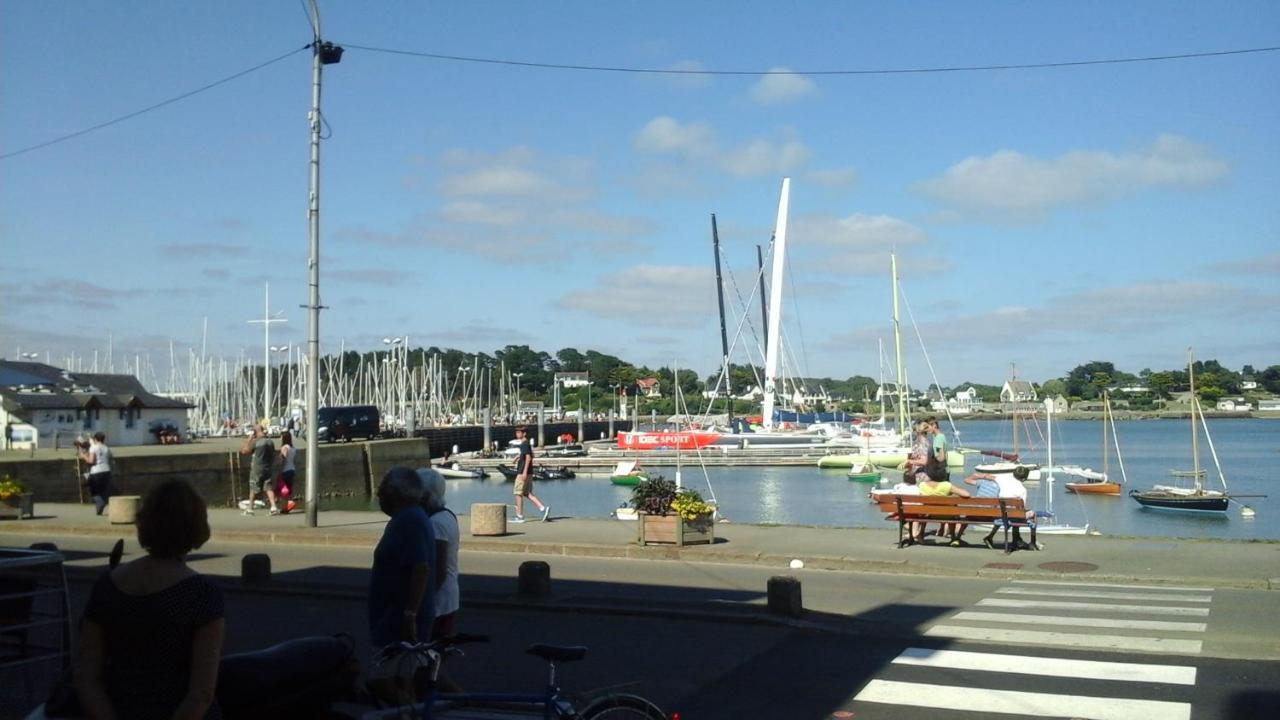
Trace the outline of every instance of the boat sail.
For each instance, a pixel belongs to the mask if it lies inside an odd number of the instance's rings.
[[[1195,393],[1194,364],[1190,348],[1188,354],[1188,375],[1190,387],[1191,411],[1191,442],[1193,465],[1192,471],[1173,471],[1175,477],[1190,477],[1194,483],[1192,488],[1164,485],[1156,485],[1148,490],[1130,490],[1130,496],[1144,508],[1157,510],[1208,513],[1226,513],[1231,497],[1227,494],[1225,479],[1215,451],[1213,458],[1223,485],[1223,491],[1206,489],[1204,485],[1205,471],[1200,467],[1198,414],[1208,439],[1208,427],[1203,418],[1203,410]]]
[[[1080,494],[1120,495],[1122,482],[1110,480],[1109,459],[1108,425],[1110,430],[1111,440],[1115,443],[1117,461],[1122,481],[1127,480],[1115,426],[1115,422],[1108,392],[1103,393],[1104,410],[1102,436],[1103,470],[1099,473],[1089,468],[1069,467],[1062,468],[1064,473],[1081,478],[1084,482],[1069,482],[1064,484],[1067,491]]]

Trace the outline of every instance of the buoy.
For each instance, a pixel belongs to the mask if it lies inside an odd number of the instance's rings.
[[[802,569],[804,566],[804,562],[799,559],[792,559],[789,564],[791,569]]]

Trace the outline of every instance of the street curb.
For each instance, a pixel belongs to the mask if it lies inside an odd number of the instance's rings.
[[[856,573],[950,577],[976,577],[998,579],[1030,579],[1105,583],[1109,584],[1140,583],[1159,585],[1209,585],[1222,588],[1280,590],[1280,578],[1199,577],[1191,576],[1149,576],[1133,574],[1073,574],[1031,569],[966,568],[900,560],[873,560],[842,556],[807,556],[803,558],[806,569]],[[609,559],[660,560],[696,563],[762,566],[787,569],[793,557],[759,552],[707,551],[708,546],[654,546],[526,541],[500,541],[463,537],[460,548],[465,551]],[[321,546],[374,548],[378,537],[347,532],[333,533],[322,531],[293,529],[282,531],[217,531],[215,538],[220,541],[261,545]],[[136,532],[132,525],[106,525],[91,527],[76,525],[52,525],[21,521],[0,524],[0,535],[118,537],[132,535]]]

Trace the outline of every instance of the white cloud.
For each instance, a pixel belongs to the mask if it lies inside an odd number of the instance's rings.
[[[1234,261],[1215,263],[1208,268],[1212,271],[1234,274],[1255,275],[1280,275],[1280,253],[1272,254]]]
[[[727,172],[733,175],[742,177],[785,174],[793,171],[807,162],[812,152],[801,142],[791,139],[776,143],[762,139],[756,139],[743,146],[728,151],[721,158],[720,162]]]
[[[759,104],[778,104],[791,102],[816,93],[817,87],[810,79],[803,75],[783,74],[771,74],[762,76],[758,81],[751,86],[749,93],[750,99]],[[768,72],[775,73],[789,73],[789,68],[783,67],[774,67]]]
[[[1054,208],[1107,201],[1148,188],[1196,189],[1217,183],[1228,174],[1229,168],[1225,162],[1213,156],[1209,149],[1176,135],[1162,135],[1150,145],[1135,152],[1123,153],[1089,150],[1073,151],[1048,160],[1034,158],[1012,150],[1001,150],[987,157],[971,156],[952,166],[941,175],[919,183],[918,188],[923,194],[957,211],[1022,221],[1039,219]]]
[[[578,311],[610,320],[622,320],[638,326],[681,327],[697,327],[706,323],[715,315],[714,277],[710,269],[698,266],[663,266],[646,264],[635,266],[599,277],[595,288],[570,292],[559,299],[556,304],[562,309]]]
[[[668,116],[659,116],[650,121],[637,133],[634,143],[637,150],[650,154],[671,156],[692,164],[710,167],[737,177],[763,176],[790,173],[798,169],[808,162],[812,154],[811,150],[788,129],[784,129],[780,139],[756,138],[734,147],[722,147],[710,125],[699,123],[682,123]]]
[[[635,147],[644,152],[659,154],[672,154],[692,158],[707,157],[713,153],[715,143],[714,132],[708,125],[697,123],[682,124],[669,116],[659,116],[649,121],[636,136]]]
[[[887,215],[872,215],[856,213],[842,218],[817,215],[804,216],[796,219],[793,228],[793,235],[804,244],[796,249],[804,258],[805,267],[816,272],[867,275],[888,275],[890,252],[897,248],[901,259],[904,252],[913,253],[911,263],[916,272],[929,273],[942,271],[948,264],[940,259],[926,256],[921,253],[930,240],[924,230],[906,221]],[[817,247],[816,252],[805,252],[802,246]]]
[[[852,167],[834,168],[814,170],[805,173],[805,179],[811,184],[834,188],[846,188],[855,185],[858,179],[857,171]]]
[[[448,177],[441,182],[441,190],[446,194],[457,197],[476,196],[531,196],[547,194],[557,189],[557,184],[543,175],[526,169],[510,166],[500,166],[478,169],[459,175]]]
[[[682,60],[668,66],[669,70],[679,71],[679,74],[667,74],[662,76],[669,84],[688,89],[700,89],[709,86],[713,78],[709,75],[701,74],[706,69],[702,62],[692,60]]]

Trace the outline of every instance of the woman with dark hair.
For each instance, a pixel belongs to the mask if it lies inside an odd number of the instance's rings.
[[[205,503],[187,482],[171,479],[153,488],[145,497],[136,517],[138,541],[147,554],[102,576],[93,587],[84,612],[80,645],[74,663],[75,687],[86,716],[96,719],[206,719],[222,717],[214,696],[224,631],[224,605],[221,591],[214,583],[185,565],[184,556],[207,541],[210,535]]]

